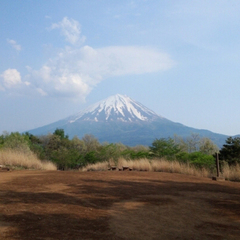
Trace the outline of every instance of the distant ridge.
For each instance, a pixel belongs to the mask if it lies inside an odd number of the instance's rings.
[[[155,138],[161,138],[174,137],[175,134],[184,138],[189,136],[193,133],[197,133],[202,137],[208,137],[220,147],[223,145],[228,136],[226,135],[214,133],[210,131],[188,127],[182,124],[173,122],[157,114],[142,104],[125,95],[116,94],[92,105],[80,112],[69,117],[45,126],[28,131],[35,135],[42,135],[54,132],[56,128],[60,128],[64,129],[66,134],[68,134],[70,138],[77,136],[81,138],[86,134],[91,134],[98,138],[101,143],[105,141],[113,143],[118,142],[131,146],[138,145],[150,145]]]

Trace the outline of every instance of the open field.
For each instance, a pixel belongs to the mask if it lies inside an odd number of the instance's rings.
[[[106,172],[92,172],[28,171],[15,171],[11,172],[0,172],[0,240],[19,239],[29,240],[36,239],[119,239],[221,239],[239,239],[240,233],[240,183],[230,182],[217,182],[210,179],[180,174],[157,172],[117,172],[112,171]]]

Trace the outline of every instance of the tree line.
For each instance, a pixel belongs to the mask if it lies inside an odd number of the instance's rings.
[[[226,162],[230,165],[234,165],[240,162],[240,137],[230,137],[226,139],[226,142],[220,150],[209,138],[203,138],[198,135],[193,133],[188,137],[184,139],[178,136],[174,136],[173,138],[161,138],[153,140],[151,146],[144,146],[140,145],[133,147],[126,146],[121,143],[109,143],[107,142],[101,143],[93,135],[87,134],[80,139],[76,136],[72,139],[69,139],[69,136],[65,134],[64,129],[56,129],[53,134],[49,134],[40,136],[36,136],[27,132],[22,134],[15,132],[10,133],[4,132],[0,137],[0,149],[4,150],[8,149],[23,152],[27,154],[33,152],[40,160],[48,160],[54,162],[60,170],[71,169],[77,169],[86,165],[109,160],[109,159],[116,160],[122,157],[126,159],[133,159],[147,158],[151,159],[160,158],[165,158],[170,161],[175,160],[182,162],[188,163],[200,168],[207,168],[211,169],[215,168],[215,155],[218,151],[221,160]]]

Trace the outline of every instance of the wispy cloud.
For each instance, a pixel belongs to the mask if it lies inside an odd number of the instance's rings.
[[[83,43],[85,40],[85,36],[80,37],[81,33],[81,27],[78,21],[77,21],[73,19],[69,19],[66,17],[64,17],[60,22],[52,24],[50,29],[60,29],[61,33],[65,38],[65,40],[74,45],[75,44],[81,42],[79,43]]]
[[[39,87],[44,91],[45,95],[54,96],[58,96],[84,99],[97,84],[103,80],[110,77],[115,77],[125,75],[133,75],[167,70],[171,68],[174,64],[169,55],[152,48],[132,46],[115,46],[96,49],[89,46],[85,46],[78,49],[69,48],[69,47],[60,52],[55,58],[50,60],[39,70],[35,70],[29,69],[30,77],[33,82],[31,83]]]
[[[80,25],[76,20],[65,18],[59,23],[53,24],[51,28],[53,29],[57,28],[61,29],[61,34],[65,36],[66,40],[74,45],[71,47],[67,46],[54,57],[50,59],[38,70],[27,67],[28,75],[23,77],[24,81],[22,83],[20,73],[15,69],[7,69],[2,75],[3,82],[2,85],[7,88],[20,83],[24,93],[31,94],[38,94],[42,96],[61,97],[74,99],[78,99],[84,101],[86,97],[91,91],[95,87],[104,79],[127,75],[134,75],[164,71],[173,67],[174,63],[169,54],[150,47],[132,46],[111,46],[100,48],[95,48],[88,46],[76,47],[76,43],[83,40],[81,37]]]
[[[18,45],[16,41],[11,39],[7,39],[7,41],[15,50],[20,51],[21,51],[21,46],[19,43]]]

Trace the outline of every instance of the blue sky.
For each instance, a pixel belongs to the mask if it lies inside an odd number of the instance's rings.
[[[228,135],[240,134],[240,113],[239,109],[240,97],[240,1],[230,0],[207,1],[203,0],[123,0],[119,1],[105,0],[44,0],[40,1],[30,0],[21,1],[13,0],[2,0],[0,7],[0,113],[0,131],[23,131],[48,124],[78,112],[90,104],[118,93],[125,94],[138,101],[162,116],[185,125]]]

